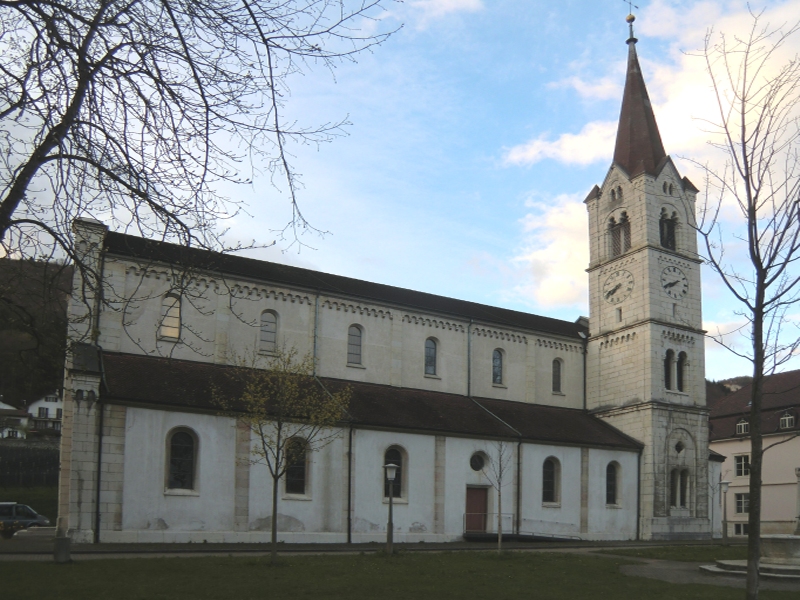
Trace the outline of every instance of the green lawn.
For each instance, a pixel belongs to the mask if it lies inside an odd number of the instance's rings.
[[[58,492],[58,488],[54,486],[52,487],[22,487],[0,488],[0,502],[12,501],[27,505],[34,509],[36,512],[45,516],[50,520],[52,525],[55,526],[58,509],[58,503],[57,498]]]
[[[600,553],[651,559],[657,559],[693,562],[705,562],[712,563],[716,560],[743,560],[747,558],[747,549],[745,545],[727,546],[716,545],[712,546],[689,545],[683,546],[650,547],[607,550],[600,551]]]
[[[246,599],[396,599],[433,600],[456,599],[497,600],[535,598],[539,600],[579,599],[728,600],[739,593],[729,588],[706,585],[674,585],[659,581],[620,575],[618,567],[627,561],[621,558],[570,554],[512,553],[500,556],[487,552],[462,552],[458,553],[410,553],[392,557],[370,554],[285,557],[278,566],[270,566],[267,557],[86,560],[69,565],[37,562],[0,562],[0,578],[3,582],[3,597],[17,600],[128,599],[167,600]],[[761,591],[762,600],[797,599],[797,593]]]

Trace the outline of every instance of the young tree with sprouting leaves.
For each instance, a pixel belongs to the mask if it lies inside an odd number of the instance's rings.
[[[251,435],[251,451],[248,463],[266,466],[272,482],[271,547],[271,562],[275,562],[277,555],[278,492],[281,480],[289,487],[293,469],[300,467],[304,472],[310,454],[320,450],[341,435],[337,426],[346,418],[351,392],[349,386],[330,392],[314,374],[314,358],[310,355],[300,356],[296,349],[280,346],[270,355],[264,358],[256,355],[237,361],[237,365],[228,369],[230,389],[237,390],[234,396],[225,390],[214,390],[217,401],[225,411],[249,428]]]
[[[494,456],[490,457],[485,461],[483,469],[483,474],[497,493],[497,525],[498,543],[497,550],[499,555],[502,551],[502,540],[503,536],[502,515],[502,495],[503,487],[507,486],[510,482],[510,476],[511,463],[513,452],[512,446],[506,441],[499,440],[493,443],[494,451]]]
[[[746,599],[754,600],[758,597],[762,498],[761,487],[763,448],[761,413],[764,379],[785,364],[800,348],[800,338],[794,314],[800,295],[800,91],[800,61],[796,55],[786,60],[779,57],[798,33],[799,24],[774,28],[763,22],[762,14],[752,14],[751,30],[744,37],[708,34],[702,55],[715,95],[719,118],[712,122],[712,144],[726,160],[721,170],[704,165],[707,183],[707,199],[699,214],[697,223],[706,260],[736,303],[738,316],[746,323],[738,332],[745,341],[718,337],[718,341],[752,363],[752,387],[749,420],[751,444],[749,502],[749,527]]]

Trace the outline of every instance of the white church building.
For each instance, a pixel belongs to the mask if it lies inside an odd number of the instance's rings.
[[[385,540],[388,494],[393,493],[395,542],[452,541],[474,534],[496,532],[498,511],[505,534],[596,540],[707,538],[721,530],[716,488],[721,457],[709,452],[701,315],[700,264],[693,228],[696,187],[680,175],[664,151],[630,34],[627,76],[613,162],[604,181],[586,197],[590,240],[590,317],[570,322],[285,265],[198,250],[110,231],[100,222],[79,219],[74,226],[77,246],[97,277],[86,281],[77,269],[70,312],[72,351],[67,358],[62,436],[59,525],[76,542],[268,542],[272,510],[271,479],[265,466],[249,464],[254,437],[236,416],[222,415],[211,391],[224,380],[233,356],[268,354],[282,344],[313,355],[320,384],[332,389],[348,383],[353,395],[335,440],[294,467],[291,482],[281,481],[277,506],[279,539],[288,542],[364,542]],[[512,452],[499,506],[486,464],[496,459],[500,441]],[[400,463],[398,483],[385,486],[383,466],[389,460]]]

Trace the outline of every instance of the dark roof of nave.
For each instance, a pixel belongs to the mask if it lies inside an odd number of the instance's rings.
[[[762,424],[762,433],[793,432],[800,429],[800,369],[766,377],[763,385],[762,408],[761,414]],[[711,439],[715,440],[736,437],[749,437],[745,434],[736,435],[736,425],[742,418],[749,420],[752,383],[746,383],[741,389],[726,395],[718,395],[706,398],[710,412]],[[795,415],[795,428],[780,430],[779,425],[780,419],[788,410]]]
[[[482,398],[470,398],[462,395],[327,378],[319,378],[323,385],[332,393],[348,385],[352,391],[347,421],[357,427],[437,433],[473,437],[519,439],[536,442],[639,450],[641,444],[583,410]],[[242,377],[236,377],[239,368],[200,362],[120,353],[103,353],[105,391],[101,394],[101,398],[122,403],[139,404],[163,409],[217,411],[222,412],[221,398],[235,398],[241,395]]]
[[[419,311],[426,311],[503,326],[576,337],[587,329],[577,323],[402,288],[266,261],[224,254],[112,232],[106,235],[105,248],[108,253],[144,260],[163,262],[178,265],[187,268],[226,274],[290,287],[294,286],[311,291],[357,297],[364,300],[402,306]]]
[[[631,178],[643,173],[657,175],[667,157],[665,152],[637,56],[634,37],[628,40],[629,50],[627,72],[618,128],[614,156],[614,162],[624,169]]]

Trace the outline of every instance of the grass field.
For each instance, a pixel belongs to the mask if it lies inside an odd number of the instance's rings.
[[[0,502],[11,501],[27,505],[34,509],[36,512],[45,516],[50,520],[52,525],[55,526],[55,522],[58,515],[57,501],[58,487],[12,487],[10,488],[0,488]]]
[[[412,598],[416,600],[473,599],[507,600],[529,598],[552,600],[646,599],[651,600],[725,600],[741,595],[737,590],[709,585],[676,585],[648,579],[620,575],[618,566],[626,562],[625,558],[570,554],[511,553],[500,556],[486,552],[463,552],[459,553],[411,553],[390,557],[383,555],[339,555],[282,557],[279,565],[271,566],[267,558],[194,558],[89,560],[68,565],[36,562],[0,562],[0,578],[3,582],[3,597],[24,600],[55,598],[60,600],[141,599],[153,600],[260,599],[373,599],[388,600]],[[761,591],[762,600],[788,600],[797,598],[797,593]]]
[[[687,546],[671,546],[647,548],[636,548],[604,550],[599,553],[641,558],[680,561],[712,563],[716,560],[743,560],[747,558],[747,549],[745,545],[728,546],[724,547],[720,545],[709,546],[695,545]]]

